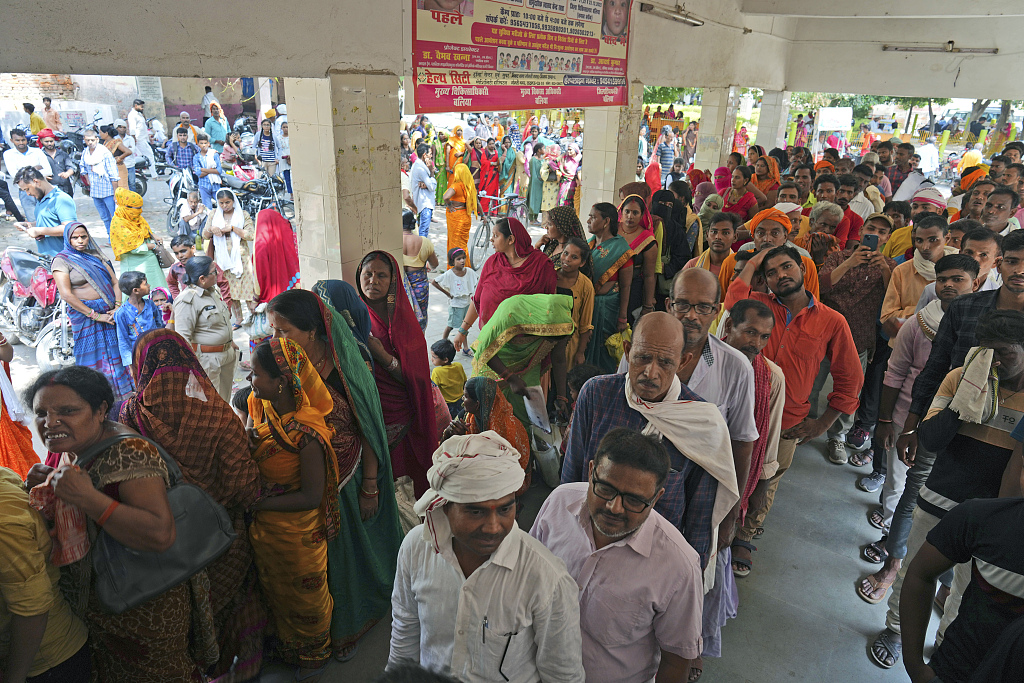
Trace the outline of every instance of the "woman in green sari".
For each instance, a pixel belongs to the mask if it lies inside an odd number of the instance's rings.
[[[533,155],[530,160],[529,167],[529,176],[530,178],[528,206],[531,221],[536,221],[542,210],[543,192],[544,179],[540,176],[544,161],[543,154],[544,146],[541,142],[534,146]]]
[[[515,189],[517,155],[511,136],[505,136],[502,141],[499,156],[499,172],[500,196],[505,197],[514,193]]]
[[[438,130],[436,135],[433,135],[433,125],[428,123],[428,134],[431,135],[430,143],[433,149],[436,172],[435,177],[437,181],[436,198],[436,205],[440,206],[444,204],[443,196],[448,188],[448,184],[445,157],[445,146],[448,140],[448,134],[444,131]]]
[[[625,330],[628,325],[627,312],[632,280],[632,261],[633,253],[625,239],[618,235],[618,213],[616,207],[608,202],[593,205],[588,218],[587,229],[594,236],[590,241],[595,299],[592,321],[593,333],[586,351],[587,363],[594,365],[606,373],[615,373],[619,362],[606,350],[605,342],[611,335]]]
[[[334,604],[331,625],[331,639],[336,660],[347,661],[353,657],[360,637],[390,612],[393,584],[402,537],[381,403],[371,370],[360,351],[358,321],[369,318],[346,310],[352,306],[364,306],[352,289],[350,297],[341,296],[331,289],[332,283],[318,282],[313,292],[296,289],[283,292],[270,301],[266,316],[276,336],[287,338],[301,345],[329,391],[335,405],[324,421],[335,431],[331,443],[338,461],[339,481],[338,504],[342,519],[338,536],[328,542],[328,585]]]
[[[487,322],[474,345],[473,376],[482,376],[498,380],[503,393],[512,405],[514,415],[527,427],[530,423],[524,400],[528,387],[539,387],[542,376],[550,367],[556,395],[556,407],[567,419],[569,405],[566,383],[566,369],[565,346],[574,329],[571,315],[573,300],[571,296],[554,294],[514,295],[501,303]]]

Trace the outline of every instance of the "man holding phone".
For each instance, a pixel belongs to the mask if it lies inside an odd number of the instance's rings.
[[[841,313],[848,322],[863,370],[867,368],[869,358],[875,358],[880,351],[876,333],[878,312],[887,290],[892,269],[897,265],[891,258],[882,255],[880,249],[892,233],[892,220],[883,214],[870,214],[860,231],[860,245],[852,242],[844,250],[827,255],[819,271],[819,285],[822,302]],[[836,464],[847,463],[846,437],[854,423],[854,415],[841,415],[829,430],[827,452],[830,461]],[[816,405],[816,398],[828,374],[824,367],[812,390],[811,404]],[[889,349],[883,344],[885,357]]]

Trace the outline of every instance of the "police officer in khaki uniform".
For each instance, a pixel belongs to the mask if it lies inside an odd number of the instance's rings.
[[[212,259],[207,256],[195,256],[186,261],[184,283],[188,285],[174,301],[174,328],[193,348],[202,367],[222,398],[230,402],[232,394],[232,383],[239,350],[232,340],[231,313],[217,290],[217,273]]]

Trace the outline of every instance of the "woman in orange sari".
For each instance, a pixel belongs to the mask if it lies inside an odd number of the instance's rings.
[[[465,419],[455,420],[444,431],[442,438],[446,439],[454,435],[477,434],[490,430],[494,431],[507,440],[520,454],[520,464],[527,473],[522,487],[516,494],[521,496],[530,488],[531,474],[529,467],[530,453],[530,443],[528,434],[522,422],[514,416],[512,404],[506,399],[495,380],[480,375],[469,379],[464,387],[463,407],[465,411]]]
[[[450,188],[455,179],[456,166],[465,162],[465,157],[467,149],[467,143],[463,136],[463,130],[461,126],[456,126],[454,129],[445,146],[445,163],[447,174],[448,186]]]
[[[9,364],[13,357],[13,348],[6,338],[0,333],[0,389],[0,466],[15,471],[23,481],[31,466],[40,462],[33,449],[31,433],[26,425],[21,421],[29,418],[29,412],[23,407],[14,390],[9,378]]]
[[[249,532],[261,584],[275,620],[281,658],[298,668],[296,680],[317,681],[332,657],[331,624],[333,604],[327,581],[327,543],[339,535],[338,479],[337,460],[331,444],[333,432],[324,419],[335,407],[325,384],[297,342],[276,338],[261,343],[253,353],[248,428],[253,457],[268,488],[281,493],[263,498],[252,507],[257,512]]]
[[[765,202],[758,207],[762,210],[774,207],[776,203],[778,191],[780,187],[781,179],[778,163],[773,157],[765,155],[757,158],[753,165],[754,171],[752,179],[753,183],[765,196]]]
[[[460,248],[469,255],[468,243],[471,227],[471,214],[478,213],[477,189],[468,166],[463,163],[457,163],[454,169],[454,180],[450,180],[448,188],[443,197],[446,207],[446,217],[448,233],[447,251],[456,248]],[[471,265],[467,258],[467,267]]]

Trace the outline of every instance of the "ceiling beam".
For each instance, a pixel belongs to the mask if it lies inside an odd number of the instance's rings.
[[[929,19],[952,18],[995,18],[1024,16],[1024,2],[1017,0],[902,0],[895,2],[889,0],[849,0],[845,2],[813,0],[742,0],[741,10],[744,14],[757,15],[840,19],[845,18],[874,19],[921,18]]]

